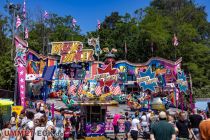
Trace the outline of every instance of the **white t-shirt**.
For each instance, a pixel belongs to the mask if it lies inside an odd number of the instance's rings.
[[[132,120],[131,130],[133,130],[138,131],[138,127],[136,126],[140,123],[139,119],[135,118]]]
[[[36,127],[35,129],[34,140],[43,140],[44,138],[47,139],[46,134],[46,133],[47,131],[46,130],[46,128],[44,127]],[[46,131],[46,132],[43,132],[45,131]]]
[[[26,125],[27,128],[29,129],[33,129],[34,127],[34,122],[30,120]]]
[[[143,126],[147,126],[147,116],[145,115],[144,114],[141,118],[142,122],[141,120],[141,125]]]

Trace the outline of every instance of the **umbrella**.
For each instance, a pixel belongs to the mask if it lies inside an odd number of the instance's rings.
[[[0,106],[5,106],[14,104],[15,103],[9,100],[1,100],[0,98]]]

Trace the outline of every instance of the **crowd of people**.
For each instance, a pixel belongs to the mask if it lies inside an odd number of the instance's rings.
[[[125,127],[125,137],[124,135],[125,140],[129,139],[130,137],[134,140],[137,140],[140,136],[144,139],[157,140],[210,140],[210,116],[208,113],[207,115],[198,113],[197,109],[194,109],[192,113],[182,112],[176,113],[172,115],[168,112],[161,111],[161,112],[155,114],[152,110],[149,110],[149,112],[135,112],[134,116],[129,115],[126,111],[126,115],[125,113],[126,118],[124,123]],[[114,126],[115,139],[119,139],[118,138],[119,129],[117,125]],[[119,124],[120,123],[116,123],[114,124]],[[117,120],[120,121],[120,119]]]
[[[125,132],[124,139],[127,140],[131,138],[134,140],[137,140],[140,136],[144,139],[159,140],[190,140],[188,139],[197,140],[210,140],[210,114],[199,114],[195,108],[192,113],[182,112],[178,112],[173,115],[168,112],[161,111],[156,113],[151,110],[147,112],[135,112],[135,114],[130,114],[126,111],[124,120]],[[24,111],[18,116],[14,111],[9,122],[4,122],[4,127],[1,132],[1,140],[40,140],[47,140],[62,139],[67,140],[71,138],[75,140],[78,138],[78,133],[81,133],[81,118],[75,113],[70,117],[66,117],[62,109],[59,114],[52,115],[50,112],[45,112],[45,108],[42,105],[36,109],[36,112],[30,111]],[[118,139],[119,129],[121,118],[119,114],[114,116],[113,123],[114,131],[114,135],[115,139]],[[19,133],[13,133],[18,131],[22,132],[24,131],[29,133],[22,133],[22,135]]]
[[[78,132],[80,131],[80,117],[74,112],[72,116],[70,117],[65,117],[64,113],[64,109],[60,111],[60,114],[55,114],[53,118],[51,112],[45,112],[44,106],[40,106],[36,111],[37,112],[29,111],[22,111],[22,112],[19,117],[15,112],[12,112],[12,114],[11,118],[9,122],[5,122],[2,131],[1,130],[0,140],[51,140],[55,140],[53,139],[60,140],[66,140],[70,139],[70,137],[75,140],[76,140],[78,136]]]

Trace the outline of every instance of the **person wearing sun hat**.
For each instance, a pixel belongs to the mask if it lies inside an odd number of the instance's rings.
[[[166,112],[162,111],[159,114],[159,122],[155,124],[152,127],[151,125],[151,130],[150,139],[153,140],[174,140],[176,139],[175,130],[173,126],[169,123],[167,121],[167,117]]]

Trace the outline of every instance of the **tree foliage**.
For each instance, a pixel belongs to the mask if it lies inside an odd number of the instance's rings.
[[[72,16],[69,15],[64,17],[54,14],[50,14],[50,18],[46,20],[31,20],[30,25],[29,44],[30,48],[40,53],[46,53],[47,42],[57,41],[76,40],[84,42],[89,37],[95,37],[100,36],[100,42],[101,48],[114,48],[118,49],[117,58],[119,60],[127,58],[129,61],[137,63],[144,62],[153,56],[157,56],[176,61],[179,57],[183,58],[182,66],[185,72],[192,75],[193,86],[193,90],[197,97],[205,97],[210,94],[210,35],[210,24],[207,20],[207,14],[204,6],[196,5],[193,0],[153,0],[150,5],[144,9],[140,8],[133,13],[127,13],[121,16],[118,12],[114,12],[104,18],[106,19],[102,22],[101,29],[92,32],[88,32],[86,36],[80,34],[80,27],[76,26],[74,29],[71,24]],[[0,59],[0,87],[10,88],[5,85],[12,85],[11,80],[14,76],[12,63],[9,59],[10,43],[10,39],[6,33],[5,29],[8,28],[4,23],[8,23],[4,17],[0,16],[0,46],[1,44]],[[179,42],[179,46],[175,48],[172,44],[172,39],[174,34],[177,35]],[[8,75],[1,75],[4,71],[4,67],[6,67],[10,70]],[[128,53],[125,57],[124,48],[125,44],[127,44]],[[99,59],[104,60],[104,54]]]

